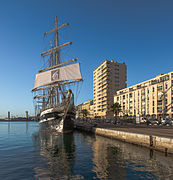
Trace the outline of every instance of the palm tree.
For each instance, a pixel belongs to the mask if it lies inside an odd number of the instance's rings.
[[[82,111],[81,109],[81,113],[83,116],[83,118],[87,118],[87,116],[89,113],[87,109],[83,109]]]
[[[111,111],[113,111],[115,119],[116,121],[117,116],[121,111],[121,105],[120,104],[116,102],[117,103],[114,103],[111,107]]]

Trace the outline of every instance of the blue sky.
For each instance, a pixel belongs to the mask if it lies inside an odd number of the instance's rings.
[[[173,0],[7,0],[5,1],[0,1],[0,62],[1,64],[0,77],[1,86],[0,91],[0,117],[7,116],[7,111],[11,111],[12,115],[23,115],[27,109],[30,115],[34,112],[31,89],[32,89],[34,80],[34,75],[42,66],[42,60],[39,54],[43,51],[44,45],[42,34],[53,27],[55,16],[57,16],[60,24],[70,22],[70,26],[65,31],[63,39],[74,42],[68,50],[68,59],[77,57],[81,63],[81,68],[83,76],[85,80],[82,84],[77,102],[80,103],[92,99],[93,95],[92,88],[92,73],[95,68],[106,59],[110,60],[113,59],[127,64],[127,82],[128,86],[132,85],[151,78],[158,74],[173,71]]]

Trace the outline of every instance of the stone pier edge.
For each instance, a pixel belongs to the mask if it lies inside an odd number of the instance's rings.
[[[171,138],[163,137],[152,135],[140,134],[136,133],[128,132],[121,131],[108,129],[102,128],[87,127],[81,126],[76,126],[76,129],[95,133],[95,134],[103,136],[120,140],[126,142],[142,146],[147,147],[151,149],[153,149],[167,153],[173,153],[173,139]]]

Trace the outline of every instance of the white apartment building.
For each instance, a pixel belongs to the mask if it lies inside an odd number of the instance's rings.
[[[109,117],[113,117],[113,113],[110,109],[110,108],[114,101],[114,95],[116,91],[122,89],[126,87],[126,82],[127,78],[126,73],[127,75],[126,68],[126,64],[124,63],[119,63],[115,61],[111,60],[111,61],[106,60],[102,63],[94,70],[93,75],[93,92],[94,112],[94,116],[97,117],[105,118]]]
[[[118,91],[116,93],[114,96],[114,103],[117,102],[121,105],[122,109],[120,116],[128,115],[129,116],[138,116],[136,115],[145,116],[149,116],[155,118],[159,118],[168,116],[172,118],[173,116],[173,72],[169,72],[171,73],[157,75],[155,78],[146,81],[132,86]]]

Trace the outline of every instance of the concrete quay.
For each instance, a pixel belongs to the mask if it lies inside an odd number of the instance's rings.
[[[126,142],[138,145],[147,147],[151,149],[153,149],[164,152],[165,154],[169,153],[173,153],[173,127],[161,126],[163,127],[157,126],[136,125],[118,125],[108,124],[104,123],[95,125],[88,123],[83,123],[77,122],[76,124],[75,122],[75,129],[80,130],[95,133],[95,134],[103,136],[120,140]]]

